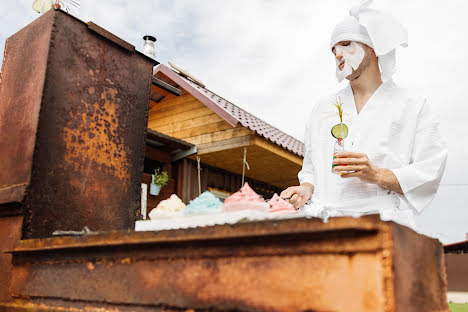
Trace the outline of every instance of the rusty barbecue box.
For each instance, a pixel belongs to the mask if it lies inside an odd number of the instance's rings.
[[[140,206],[140,185],[142,176],[148,108],[154,61],[136,51],[134,47],[91,22],[85,23],[61,11],[51,10],[9,38],[6,43],[0,91],[0,165],[0,212],[15,205],[24,211],[25,218],[23,230],[23,238],[49,237],[54,230],[80,230],[85,226],[99,231],[132,229]]]

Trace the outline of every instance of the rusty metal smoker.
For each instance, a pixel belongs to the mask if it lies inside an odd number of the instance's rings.
[[[131,230],[138,215],[148,107],[153,67],[156,62],[140,53],[131,45],[92,23],[86,24],[61,11],[51,10],[7,40],[0,93],[0,164],[0,207],[16,205],[24,209],[23,238],[37,238],[50,236],[54,230],[81,230],[85,225],[94,231]]]

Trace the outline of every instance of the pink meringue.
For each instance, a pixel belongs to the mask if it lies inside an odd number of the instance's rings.
[[[299,212],[293,206],[293,205],[288,202],[280,197],[275,193],[273,197],[268,201],[269,207],[270,205],[269,211],[270,213],[281,214],[293,214]]]
[[[228,211],[251,210],[257,210],[267,212],[269,208],[269,206],[260,195],[257,194],[246,182],[242,188],[238,192],[234,193],[230,196],[224,200],[224,203],[221,209],[226,212]]]

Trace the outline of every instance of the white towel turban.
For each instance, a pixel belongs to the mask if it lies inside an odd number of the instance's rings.
[[[391,79],[396,69],[396,55],[395,51],[398,46],[408,47],[408,34],[406,28],[400,23],[392,17],[374,9],[370,9],[369,6],[373,0],[363,0],[360,5],[353,7],[349,12],[350,16],[339,22],[332,33],[330,47],[331,48],[341,41],[354,41],[363,43],[374,49],[379,61],[383,81]]]

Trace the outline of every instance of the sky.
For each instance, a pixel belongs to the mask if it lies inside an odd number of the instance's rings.
[[[298,139],[302,140],[307,115],[315,100],[344,86],[345,82],[338,84],[335,77],[335,62],[328,46],[331,32],[337,21],[346,16],[351,5],[359,3],[351,0],[318,1],[304,0],[197,0],[141,0],[137,1],[111,0],[96,1],[82,0],[79,10],[74,10],[72,14],[84,21],[92,21],[142,50],[144,34],[156,36],[156,58],[165,65],[169,60],[203,82],[207,88]],[[409,30],[409,47],[397,51],[397,72],[394,77],[395,82],[426,97],[440,118],[442,131],[449,144],[449,158],[439,191],[434,200],[415,221],[422,232],[437,237],[445,244],[463,240],[468,230],[468,170],[465,161],[468,157],[468,127],[465,120],[468,113],[468,102],[463,92],[468,86],[466,59],[468,22],[466,15],[468,2],[461,0],[443,1],[433,0],[375,0],[373,7],[384,10],[402,22]],[[32,0],[2,1],[0,3],[0,55],[3,55],[5,40],[40,15],[31,9]]]

